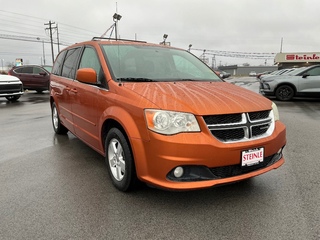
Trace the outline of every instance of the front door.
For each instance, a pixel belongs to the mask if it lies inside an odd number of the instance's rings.
[[[317,97],[320,97],[320,67],[314,67],[303,74],[299,80],[298,92],[301,94],[305,94]]]
[[[97,84],[95,85],[88,84],[76,81],[74,86],[77,92],[74,100],[72,105],[75,131],[76,135],[82,139],[88,144],[92,147],[99,151],[102,151],[102,148],[100,138],[100,129],[99,122],[101,115],[104,110],[106,103],[106,99],[103,98],[103,94],[108,90],[104,86],[105,80],[104,76],[99,59],[96,52],[94,48],[87,46],[84,50],[80,60],[79,68],[91,68],[95,70],[97,74]]]

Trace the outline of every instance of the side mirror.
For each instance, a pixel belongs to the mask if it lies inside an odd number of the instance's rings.
[[[306,73],[302,75],[302,78],[306,78],[311,75]]]
[[[92,84],[96,84],[97,82],[97,75],[95,70],[91,68],[81,68],[83,69],[78,69],[76,73],[76,80],[80,81],[81,82]]]
[[[39,75],[44,76],[48,75],[47,74],[46,72],[40,72]]]

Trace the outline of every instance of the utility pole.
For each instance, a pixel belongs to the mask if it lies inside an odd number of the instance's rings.
[[[53,28],[57,28],[56,27],[52,27],[52,25],[56,23],[49,21],[50,22],[43,25],[48,25],[49,27],[45,29],[48,30],[49,30],[50,36],[51,45],[52,57],[52,64],[54,61],[54,54],[53,45],[52,30]]]

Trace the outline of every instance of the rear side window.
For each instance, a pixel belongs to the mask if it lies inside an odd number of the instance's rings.
[[[57,58],[54,65],[52,70],[52,74],[56,75],[60,75],[61,73],[63,62],[65,55],[66,51],[64,51],[60,53]]]
[[[23,67],[13,70],[17,73],[32,74],[33,72],[33,67]]]
[[[14,69],[14,72],[18,73],[22,73],[22,70],[24,69],[20,68],[16,68],[18,69]]]
[[[75,75],[77,67],[76,66],[77,62],[80,52],[81,48],[74,48],[76,49],[71,49],[67,52],[64,63],[62,69],[62,76],[68,78],[75,79]]]

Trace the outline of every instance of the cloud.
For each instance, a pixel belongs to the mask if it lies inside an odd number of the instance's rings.
[[[16,13],[20,15],[6,13],[0,16],[0,20],[3,24],[0,34],[8,34],[10,30],[12,34],[21,33],[47,38],[44,29],[44,24],[50,20],[58,23],[61,41],[70,43],[88,40],[95,36],[101,36],[113,23],[112,16],[117,11],[123,17],[119,22],[119,33],[122,38],[144,40],[155,43],[162,41],[162,37],[165,33],[169,35],[167,40],[174,46],[186,49],[190,43],[194,48],[227,51],[250,52],[263,52],[274,53],[280,50],[281,39],[283,38],[283,50],[290,52],[301,51],[318,51],[318,44],[320,36],[316,34],[320,30],[317,24],[320,2],[312,0],[307,0],[295,2],[291,0],[202,0],[198,1],[192,0],[125,0],[111,1],[99,0],[91,1],[87,0],[69,1],[57,0],[53,1],[45,0],[34,0],[32,4],[23,0],[16,0],[14,4],[5,4],[2,8],[6,11]],[[7,41],[0,39],[0,55],[8,49],[16,54],[24,52],[26,47],[34,54],[38,54],[41,44],[30,47],[30,43]],[[231,59],[227,62],[243,62],[247,59]],[[46,52],[50,54],[50,48],[46,47]],[[13,23],[14,18],[19,24]],[[31,55],[24,55],[31,58]]]

